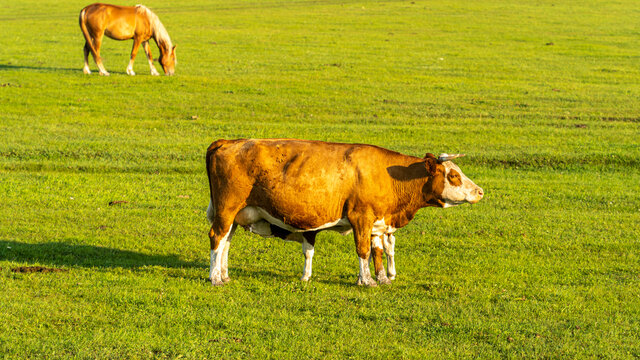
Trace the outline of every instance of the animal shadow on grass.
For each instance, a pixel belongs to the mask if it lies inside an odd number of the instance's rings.
[[[206,262],[188,261],[181,260],[177,255],[150,255],[131,251],[91,245],[78,245],[59,242],[37,243],[33,244],[6,240],[0,240],[0,261],[9,261],[58,267],[62,267],[113,268],[123,268],[134,269],[146,266],[159,266],[172,269],[189,268],[197,268],[202,269],[202,274],[195,277],[208,282],[208,270]],[[253,278],[270,283],[277,282],[288,283],[292,281],[299,282],[299,273],[292,274],[282,270],[264,269],[257,269],[252,266],[230,266],[230,274],[233,280],[241,281]],[[318,274],[310,282],[316,282],[351,287],[356,281],[356,273],[352,275],[334,276],[325,277]],[[169,274],[170,277],[191,278],[188,274]]]
[[[8,64],[0,64],[0,71],[15,70],[29,70],[41,72],[70,72],[82,74],[82,67],[74,68],[61,68],[41,66],[18,65]],[[127,74],[123,71],[118,71],[108,70],[112,74]]]
[[[184,268],[203,267],[204,263],[183,261],[177,255],[149,255],[130,251],[90,245],[76,245],[58,242],[41,243],[33,244],[14,241],[0,240],[0,260],[39,264],[46,264],[52,266],[71,266],[110,268],[135,268],[155,265],[170,268]]]
[[[277,283],[288,284],[292,282],[302,284],[306,283],[300,280],[301,273],[284,270],[266,269],[257,269],[253,266],[241,265],[229,265],[229,274],[233,281],[246,281],[251,278],[266,283]],[[357,273],[352,274],[339,275],[331,274],[330,276],[320,273],[314,274],[307,284],[320,283],[331,285],[338,285],[344,287],[351,287],[356,283],[357,277]],[[203,279],[209,281],[208,277]]]

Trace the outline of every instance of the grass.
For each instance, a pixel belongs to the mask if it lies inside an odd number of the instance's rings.
[[[632,1],[535,2],[503,1],[244,1],[146,2],[156,11],[177,46],[178,63],[175,77],[151,77],[142,53],[137,59],[134,78],[124,75],[131,43],[104,40],[103,55],[110,78],[82,74],[82,38],[76,19],[85,2],[23,1],[0,8],[0,248],[0,356],[7,358],[522,358],[640,358],[640,83],[637,8]],[[217,138],[286,137],[375,144],[420,157],[426,152],[463,152],[469,155],[456,163],[488,194],[479,204],[448,209],[423,209],[409,225],[396,233],[398,278],[390,287],[368,288],[355,287],[357,264],[352,238],[325,232],[318,237],[312,282],[299,283],[303,262],[299,246],[238,231],[230,255],[231,284],[215,289],[208,284],[208,226],[204,214],[209,198],[203,159],[206,147]],[[23,266],[44,266],[65,271],[47,273],[21,273],[10,270]]]

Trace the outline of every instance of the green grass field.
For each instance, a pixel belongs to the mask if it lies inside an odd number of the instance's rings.
[[[640,358],[640,54],[637,1],[453,1],[318,1],[246,0],[146,1],[162,20],[177,47],[176,77],[151,77],[143,53],[138,53],[135,78],[125,74],[132,43],[104,39],[102,54],[110,77],[82,74],[84,40],[77,23],[84,1],[22,0],[0,6],[0,358],[192,358],[376,358]],[[300,283],[303,261],[299,245],[237,231],[230,254],[230,284],[213,288],[208,282],[209,244],[205,214],[209,193],[204,165],[205,148],[217,138],[284,137],[373,144],[421,157],[427,152],[467,153],[455,162],[487,193],[481,203],[448,209],[423,209],[408,226],[396,232],[398,277],[391,286],[371,288],[355,286],[358,264],[352,237],[323,232],[318,238],[312,281]],[[40,266],[61,271],[22,273],[13,269]]]

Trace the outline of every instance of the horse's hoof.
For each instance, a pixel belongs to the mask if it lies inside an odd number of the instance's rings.
[[[128,75],[135,76],[135,72],[133,70],[127,69],[127,71],[126,71]]]
[[[111,74],[107,72],[100,72],[100,75],[103,76],[108,76]]]
[[[91,74],[91,73],[90,69],[86,68],[84,68],[83,71],[83,73],[88,75]]]
[[[223,283],[227,283],[231,281],[230,277],[224,277],[221,279]]]

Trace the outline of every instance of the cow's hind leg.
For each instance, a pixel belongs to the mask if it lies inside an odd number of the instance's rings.
[[[237,224],[234,224],[228,237],[226,242],[225,247],[222,253],[221,274],[221,280],[225,283],[230,281],[230,278],[228,274],[228,256],[232,237],[237,227]]]
[[[302,281],[308,281],[312,274],[312,263],[314,252],[315,239],[317,232],[309,232],[303,234],[302,249],[303,254],[305,258],[305,262],[303,271],[303,275],[301,278]]]
[[[209,278],[213,286],[214,285],[223,285],[223,273],[226,273],[225,276],[228,282],[228,270],[223,271],[223,263],[226,268],[228,265],[228,261],[225,257],[228,253],[228,242],[233,234],[237,225],[233,221],[236,212],[230,212],[228,211],[222,212],[217,211],[213,218],[211,230],[209,231],[210,243],[211,247],[210,254],[210,269]]]

